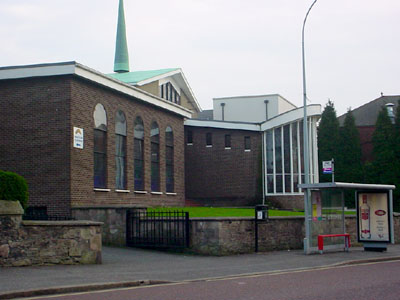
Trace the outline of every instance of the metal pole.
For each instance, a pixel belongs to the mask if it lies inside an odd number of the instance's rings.
[[[304,39],[304,31],[307,18],[312,8],[317,1],[318,0],[314,0],[308,10],[304,19],[302,30],[302,56],[303,78],[303,108],[304,112],[303,127],[303,131],[304,139],[303,137],[304,147],[304,158],[305,184],[310,184],[309,171],[309,152],[308,135],[307,104],[306,81],[305,62]],[[304,243],[304,250],[307,254],[309,251],[310,228],[309,219],[310,215],[309,206],[309,189],[305,189],[305,231],[306,237]]]
[[[262,131],[262,167],[262,194],[263,192],[262,199],[262,204],[265,205],[265,181],[266,183],[265,174],[265,169],[266,171],[265,164],[265,155],[264,157],[265,151],[265,131]]]

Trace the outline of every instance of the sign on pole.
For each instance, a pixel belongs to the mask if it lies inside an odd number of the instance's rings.
[[[332,174],[333,170],[333,165],[331,160],[329,161],[323,161],[322,164],[323,174]]]

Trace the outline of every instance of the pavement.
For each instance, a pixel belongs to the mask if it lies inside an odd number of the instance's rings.
[[[386,252],[376,252],[366,251],[362,248],[350,248],[350,252],[336,251],[326,251],[322,254],[305,255],[302,250],[288,251],[282,251],[226,256],[221,257],[171,253],[131,248],[103,247],[103,263],[99,265],[62,265],[31,267],[0,267],[0,299],[10,299],[62,293],[76,292],[172,282],[205,280],[212,278],[230,277],[305,269],[319,268],[338,265],[391,260],[400,260],[400,245],[389,245]]]

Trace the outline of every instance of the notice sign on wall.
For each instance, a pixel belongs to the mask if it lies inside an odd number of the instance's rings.
[[[357,209],[358,231],[359,242],[390,242],[389,217],[390,212],[388,210],[388,193],[363,193],[359,192],[357,198]]]
[[[73,127],[73,146],[76,148],[83,149],[84,138],[83,133],[83,128]]]

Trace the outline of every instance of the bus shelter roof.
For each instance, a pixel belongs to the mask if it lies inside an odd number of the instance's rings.
[[[334,182],[325,182],[325,183],[303,184],[299,184],[299,188],[304,189],[348,189],[369,190],[393,190],[396,188],[395,185],[370,184],[356,183]]]

